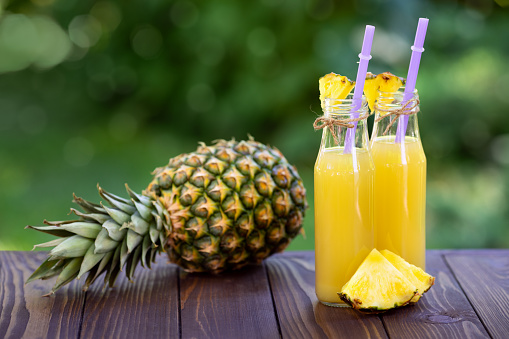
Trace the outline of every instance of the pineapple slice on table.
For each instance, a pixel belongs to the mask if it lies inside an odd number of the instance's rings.
[[[389,72],[379,73],[381,74],[376,75],[368,71],[366,78],[364,90],[364,93],[367,99],[370,110],[373,111],[374,109],[374,105],[381,92],[396,92],[399,88],[405,84],[406,80],[403,78],[398,77]]]
[[[423,294],[429,290],[434,283],[435,279],[434,277],[428,274],[422,269],[416,266],[409,263],[399,256],[390,251],[385,249],[379,252],[395,267],[401,272],[402,272],[409,281],[417,287],[418,293],[414,296],[410,302],[413,303],[417,302]]]
[[[345,76],[333,73],[329,73],[319,79],[319,85],[320,99],[323,110],[324,106],[324,101],[326,98],[337,99],[342,99],[346,98],[353,88],[355,86],[355,82],[349,79]]]
[[[418,288],[401,272],[395,267],[377,250],[373,249],[359,267],[352,277],[343,287],[338,296],[345,302],[354,308],[362,312],[371,313],[378,313],[406,305],[411,301],[418,292]]]

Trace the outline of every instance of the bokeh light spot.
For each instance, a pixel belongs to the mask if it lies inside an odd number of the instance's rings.
[[[162,35],[159,30],[152,26],[148,25],[137,29],[133,35],[132,41],[132,47],[136,54],[146,59],[152,59],[156,57],[162,46],[163,40]]]
[[[38,33],[39,47],[38,56],[35,58],[34,63],[38,68],[50,68],[62,62],[69,54],[71,50],[71,42],[68,36],[58,24],[48,17],[42,16],[37,16],[32,19],[33,24],[34,23]]]
[[[248,34],[247,39],[247,44],[249,49],[254,55],[261,56],[266,56],[270,54],[274,51],[277,42],[274,33],[270,29],[263,27],[258,27],[253,30]]]
[[[116,4],[109,1],[98,1],[92,8],[90,12],[101,24],[104,29],[111,32],[116,29],[121,22],[122,18],[122,14],[120,8]]]
[[[509,134],[505,134],[496,137],[491,144],[491,153],[494,160],[499,164],[509,166]]]
[[[410,47],[411,43],[395,33],[391,33],[387,32],[382,29],[377,28],[376,33],[376,37],[373,41],[371,54],[391,65],[395,66],[407,58],[411,53]],[[352,46],[355,46],[355,50],[360,50],[362,46],[358,44],[363,41],[364,28],[357,31],[355,40],[352,40]]]
[[[88,15],[81,15],[74,18],[69,25],[69,34],[71,41],[80,47],[85,48],[89,48],[95,45],[99,40],[102,34],[102,28],[101,24],[94,16]]]
[[[0,72],[18,71],[26,68],[32,63],[38,49],[38,39],[37,28],[27,16],[19,14],[11,14],[3,17],[0,23]]]

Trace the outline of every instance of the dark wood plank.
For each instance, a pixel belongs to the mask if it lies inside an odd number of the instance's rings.
[[[149,269],[138,267],[133,282],[129,282],[121,271],[114,288],[103,289],[102,284],[94,284],[87,293],[83,319],[81,338],[178,338],[179,334],[178,308],[178,267],[172,264],[168,264],[166,256],[162,255],[157,258],[156,263]]]
[[[507,338],[509,335],[509,250],[496,250],[480,253],[473,252],[463,254],[459,253],[448,253],[445,257],[449,265],[476,311],[493,338]]]
[[[276,255],[266,260],[265,264],[268,270],[271,287],[277,310],[283,338],[387,338],[386,333],[378,316],[374,315],[363,315],[349,308],[336,308],[326,306],[318,302],[315,291],[314,256],[313,252],[288,252]]]
[[[279,338],[279,332],[275,313],[265,270],[263,266],[253,266],[215,276],[206,274],[188,274],[182,271],[180,276],[181,298],[181,316],[182,338]]]
[[[390,311],[381,315],[390,338],[489,338],[489,336],[457,282],[447,266],[440,251],[427,251],[427,272],[436,278],[435,285],[421,298],[417,304]]]
[[[45,259],[47,252],[0,252],[0,338],[77,338],[78,334],[84,301],[84,294],[75,282],[61,288],[54,296],[46,297],[41,297],[50,291],[54,283],[54,279],[47,281],[35,281],[25,286],[25,282],[32,273]]]

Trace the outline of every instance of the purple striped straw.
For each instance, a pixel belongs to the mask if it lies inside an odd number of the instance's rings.
[[[350,118],[358,118],[360,113],[358,112],[362,105],[362,97],[365,81],[368,65],[371,58],[370,54],[375,28],[374,26],[366,25],[365,33],[361,52],[359,55],[360,60],[357,75],[354,92],[352,110],[350,114]],[[352,153],[355,147],[355,134],[357,126],[357,122],[353,122],[354,127],[347,130],[345,143],[344,154],[348,154]]]
[[[423,46],[429,19],[425,18],[420,18],[418,24],[414,44],[411,48],[412,52],[405,88],[402,104],[402,108],[410,100],[412,99],[414,92],[422,53],[424,50]],[[404,142],[408,123],[408,115],[403,115],[399,117],[395,141],[395,143],[399,143]]]

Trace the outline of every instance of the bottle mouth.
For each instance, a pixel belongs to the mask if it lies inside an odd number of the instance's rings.
[[[354,99],[352,94],[348,94],[346,98],[342,99],[324,98],[322,102],[322,107],[325,113],[338,115],[345,114],[350,114],[356,106],[358,107],[357,112],[361,113],[367,110],[367,101],[364,95],[359,99]]]
[[[379,95],[384,96],[395,96],[401,94],[401,95],[405,93],[406,86],[402,86],[396,91],[390,92],[382,91],[378,90]],[[413,96],[417,96],[418,98],[418,90],[416,89],[415,88],[413,92]]]

